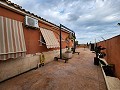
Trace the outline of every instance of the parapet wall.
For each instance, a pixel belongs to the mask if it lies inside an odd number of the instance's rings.
[[[115,64],[115,69],[116,73],[115,73],[118,78],[120,79],[120,35],[117,36],[112,38],[105,41],[99,42],[98,45],[102,45],[101,46],[106,48],[107,49],[103,51],[106,53],[106,58],[105,56],[106,61],[110,64]]]

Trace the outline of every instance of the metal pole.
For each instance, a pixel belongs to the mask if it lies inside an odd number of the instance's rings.
[[[75,37],[75,32],[64,26],[65,25],[60,24],[60,59],[62,59],[62,42],[61,37],[62,39],[61,35],[62,36],[61,30],[63,29],[67,29],[67,31],[71,31],[69,32],[73,33],[74,37]],[[76,44],[75,43],[75,38],[74,40],[74,46],[73,53],[75,53]],[[63,28],[62,29],[62,27],[63,27]]]
[[[73,53],[75,53],[76,46],[75,39],[74,40],[74,48]],[[74,36],[75,38],[75,34],[74,32]]]
[[[72,32],[72,33],[76,33],[75,32],[65,26],[61,24],[61,28],[62,27]]]
[[[62,47],[61,36],[61,29],[62,25],[60,23],[60,59],[62,59]]]

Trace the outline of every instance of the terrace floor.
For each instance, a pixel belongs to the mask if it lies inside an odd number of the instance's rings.
[[[53,61],[45,65],[45,66],[35,70],[33,70],[18,76],[14,78],[8,80],[4,82],[0,83],[0,90],[107,90],[106,87],[106,85],[103,77],[102,72],[99,66],[95,66],[93,63],[93,59],[95,55],[95,54],[90,51],[86,48],[87,49],[80,48],[76,50],[81,52],[80,53],[79,55],[75,54],[74,53],[73,58],[68,61],[68,63],[64,63],[64,61]]]

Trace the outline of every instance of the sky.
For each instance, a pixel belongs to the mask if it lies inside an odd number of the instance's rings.
[[[108,39],[115,36],[120,35],[120,26],[117,25],[117,23],[120,23],[120,0],[8,0],[19,5],[23,8],[53,23],[57,25],[62,24],[72,30],[75,31],[77,39],[80,44],[84,44],[92,42],[92,43],[102,41],[105,39]]]

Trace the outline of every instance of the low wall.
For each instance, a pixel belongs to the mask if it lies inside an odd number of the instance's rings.
[[[0,82],[5,80],[9,78],[17,75],[27,71],[36,67],[37,67],[37,65],[39,62],[39,55],[35,55],[30,54],[26,55],[26,57],[22,58],[14,59],[3,61],[0,62]],[[47,63],[51,61],[53,61],[54,57],[59,55],[59,50],[53,50],[55,51],[43,52],[45,56],[45,63]],[[66,49],[63,49],[62,52],[65,52]]]
[[[101,46],[106,48],[107,49],[103,50],[106,54],[106,57],[105,58],[109,64],[115,64],[115,67],[116,73],[115,73],[118,78],[120,79],[120,35],[117,36],[112,38],[105,41],[99,42],[98,45],[102,45]]]

